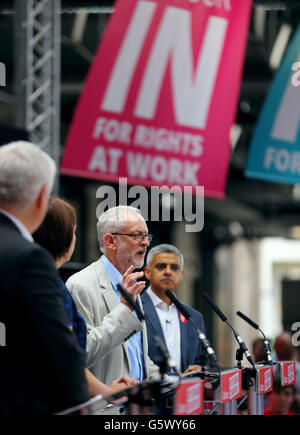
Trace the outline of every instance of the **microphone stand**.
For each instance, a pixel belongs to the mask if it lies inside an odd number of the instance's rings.
[[[168,289],[165,292],[165,294],[174,304],[178,310],[186,319],[190,321],[194,328],[197,333],[199,340],[208,356],[211,363],[212,367],[217,367],[218,371],[219,369],[219,364],[215,353],[210,343],[203,332],[199,329],[196,323],[189,313],[173,293]]]
[[[260,331],[263,336],[264,342],[264,360],[262,363],[265,365],[273,365],[272,355],[269,341],[266,337],[264,333],[260,328],[259,325],[252,320],[240,311],[236,311],[238,312],[236,314],[249,324],[251,326],[256,329]]]
[[[159,337],[150,321],[148,323],[151,327],[153,335],[153,340],[155,345],[161,354],[161,358],[154,362],[159,366],[161,378],[162,380],[166,373],[168,367],[171,371],[173,370],[176,375],[180,377],[180,374],[165,345],[161,338]],[[146,314],[142,312],[137,302],[134,302],[130,295],[128,293],[120,284],[117,284],[118,289],[123,296],[131,307],[135,310],[138,318],[144,324],[146,318]]]
[[[254,386],[252,381],[248,394],[248,411],[249,415],[262,415],[264,408],[264,403],[263,399],[264,395],[260,394],[256,391],[257,385]],[[237,315],[245,321],[254,328],[258,330],[262,333],[264,340],[264,360],[262,363],[263,365],[271,367],[273,366],[271,351],[269,342],[265,336],[263,332],[256,323],[241,312],[237,310]],[[257,382],[256,377],[257,376],[255,371],[251,370],[248,376],[251,380],[251,377],[255,379],[254,383]]]
[[[155,413],[158,415],[169,415],[173,409],[173,397],[174,393],[170,388],[170,384],[168,381],[164,392],[163,387],[166,383],[164,379],[168,367],[180,378],[180,374],[165,345],[154,329],[153,325],[149,322],[153,331],[153,339],[156,346],[160,352],[162,358],[157,361],[155,361],[159,367],[160,371],[161,380],[152,381],[150,385],[151,396],[153,397],[155,406]],[[120,292],[128,303],[136,312],[138,319],[144,324],[146,319],[146,315],[141,309],[137,302],[134,302],[126,290],[118,283],[117,287]],[[136,399],[139,406],[144,397],[141,390],[141,393]],[[177,379],[176,385],[176,389],[179,383]],[[147,396],[149,400],[148,394]]]
[[[240,342],[238,338],[238,335],[232,326],[226,321],[225,323],[232,329],[233,333],[239,344],[239,348],[236,351],[236,355],[237,367],[241,369],[242,369],[242,363],[244,352],[248,350],[247,348],[244,344],[244,342]]]
[[[222,312],[215,304],[207,294],[203,293],[202,296],[211,307],[221,319],[224,322],[228,325],[233,332],[236,339],[239,345],[239,347],[236,352],[237,367],[241,369],[242,367],[242,362],[244,353],[246,357],[248,361],[249,361],[253,368],[255,368],[255,365],[252,357],[248,350],[248,349],[242,339],[235,330],[230,324],[227,320],[227,318]]]

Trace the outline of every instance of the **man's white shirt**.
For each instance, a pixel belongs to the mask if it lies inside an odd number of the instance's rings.
[[[178,312],[176,307],[173,303],[169,306],[156,295],[151,289],[151,287],[147,288],[147,293],[151,300],[154,305],[157,314],[161,324],[165,339],[166,344],[171,357],[175,364],[178,370],[181,371],[181,339],[180,326]]]

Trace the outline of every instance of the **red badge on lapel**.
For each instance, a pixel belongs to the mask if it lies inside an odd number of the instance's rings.
[[[183,316],[184,315],[180,313],[179,316],[180,320],[182,323],[186,323],[187,321],[187,319]]]

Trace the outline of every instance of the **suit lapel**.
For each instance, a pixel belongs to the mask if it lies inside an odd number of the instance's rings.
[[[98,279],[99,285],[102,290],[102,294],[108,309],[108,312],[111,312],[119,303],[116,297],[112,286],[101,258],[97,263],[97,268],[96,268]],[[122,345],[125,355],[126,362],[129,368],[130,366],[128,351],[127,343],[123,343]]]
[[[97,274],[100,288],[102,289],[102,293],[109,312],[113,310],[118,304],[115,294],[108,276],[104,265],[101,259],[97,263]]]
[[[148,379],[149,377],[148,366],[147,361],[148,351],[148,347],[147,332],[146,325],[145,321],[142,321],[143,325],[142,335],[141,337],[142,341],[143,357],[143,367],[144,379]],[[144,314],[143,304],[142,304],[140,295],[138,296],[136,301],[142,313]]]
[[[187,367],[187,363],[188,343],[188,326],[187,322],[184,323],[181,319],[180,315],[178,312],[179,318],[179,319],[181,338],[180,342],[181,344],[181,352],[182,368],[184,371]]]
[[[144,310],[147,314],[147,318],[148,320],[151,324],[155,331],[160,337],[163,341],[166,346],[166,344],[164,334],[162,329],[161,324],[159,319],[154,305],[147,293],[146,292],[142,294],[142,299],[144,306]],[[150,328],[150,335],[151,333],[151,326]]]

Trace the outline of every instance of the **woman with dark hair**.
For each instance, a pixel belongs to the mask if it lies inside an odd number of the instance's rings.
[[[51,198],[49,202],[48,210],[45,218],[41,226],[33,235],[34,240],[43,247],[48,250],[53,257],[57,268],[61,267],[65,263],[70,260],[75,248],[76,238],[76,227],[77,221],[75,208],[68,202],[60,198]],[[65,307],[69,320],[69,328],[74,331],[83,350],[86,352],[86,338],[87,330],[85,321],[78,311],[73,299],[63,281],[61,281],[61,286]],[[85,374],[89,389],[89,393],[93,397],[99,394],[105,396],[121,390],[130,385],[136,382],[132,379],[127,377],[123,377],[115,381],[109,386],[101,382],[86,368]]]

